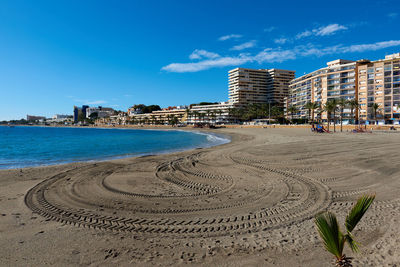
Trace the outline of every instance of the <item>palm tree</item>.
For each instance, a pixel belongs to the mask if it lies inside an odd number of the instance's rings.
[[[199,112],[197,111],[193,111],[192,114],[194,117],[194,123],[196,123],[196,120],[199,116]]]
[[[359,104],[358,101],[356,99],[352,99],[348,101],[348,103],[351,109],[351,119],[353,119],[353,116],[355,110],[357,115],[358,113]],[[354,125],[354,122],[353,123]]]
[[[347,105],[348,102],[343,98],[340,98],[338,101],[338,105],[340,108],[340,121],[341,125],[340,130],[342,133],[343,129],[343,114],[344,110]]]
[[[288,111],[291,115],[291,116],[292,124],[294,119],[294,114],[298,112],[298,108],[295,106],[292,105],[288,107]]]
[[[334,128],[334,132],[336,132],[336,113],[338,105],[338,99],[335,98],[331,100],[333,103],[334,107],[333,112]]]
[[[345,243],[348,244],[353,252],[358,252],[358,243],[354,239],[352,232],[358,223],[371,205],[375,198],[375,195],[364,195],[359,198],[347,216],[345,222],[346,233],[343,233],[340,229],[335,214],[328,212],[321,212],[315,216],[315,222],[319,234],[324,244],[325,249],[329,252],[333,254],[336,260],[336,266],[347,267],[352,267],[351,263],[352,259],[351,257],[347,257],[343,252]]]
[[[311,122],[314,122],[314,111],[319,107],[318,103],[314,102],[308,102],[305,104],[305,108],[308,109],[309,121],[311,118]]]
[[[371,106],[374,116],[375,123],[376,125],[377,112],[379,108],[379,104],[375,103]]]
[[[223,121],[222,114],[224,113],[222,109],[218,109],[220,110],[217,110],[217,112],[219,116],[218,120],[221,121]]]
[[[207,110],[206,113],[208,123],[210,124],[211,122],[210,123],[211,117],[211,110]]]
[[[336,109],[336,103],[334,101],[330,100],[326,102],[324,106],[324,110],[327,112],[327,123],[328,131],[329,133],[330,125],[330,121],[332,112]]]

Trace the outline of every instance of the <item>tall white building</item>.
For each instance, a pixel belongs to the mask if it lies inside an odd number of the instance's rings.
[[[295,71],[275,69],[260,69],[236,68],[229,71],[229,103],[234,104],[243,105],[252,104],[275,103],[283,105],[284,98],[288,96],[289,88],[289,83],[295,76]]]

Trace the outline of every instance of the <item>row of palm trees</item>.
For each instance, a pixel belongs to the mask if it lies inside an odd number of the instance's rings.
[[[349,120],[351,124],[358,124],[358,116],[357,116],[359,108],[359,104],[357,100],[353,99],[347,100],[343,98],[337,99],[332,99],[328,101],[322,106],[318,103],[314,102],[310,102],[306,103],[304,107],[308,110],[309,122],[314,123],[314,115],[316,111],[320,119],[323,112],[326,112],[328,121],[328,132],[329,130],[331,120],[334,122],[334,131],[336,131],[337,117],[336,118],[337,111],[340,115],[340,130],[343,131],[343,127],[344,109],[349,108],[351,112]],[[295,116],[299,111],[296,106],[289,106],[287,111],[291,114],[292,123]],[[376,120],[379,107],[378,103],[374,103],[371,107],[374,117],[375,121]]]
[[[215,123],[225,121],[233,122],[248,121],[254,119],[259,119],[270,118],[272,119],[283,118],[284,113],[282,108],[272,104],[251,104],[244,107],[237,107],[229,108],[225,110],[220,109],[218,110],[196,111],[188,110],[186,112],[188,118],[192,118],[194,122],[200,122]]]

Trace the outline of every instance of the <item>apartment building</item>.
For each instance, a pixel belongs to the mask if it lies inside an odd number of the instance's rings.
[[[308,118],[308,111],[305,107],[306,102],[314,102],[318,103],[322,106],[328,101],[335,98],[356,99],[359,104],[358,113],[354,115],[362,122],[369,121],[375,121],[381,124],[398,124],[400,119],[400,53],[396,53],[379,60],[373,61],[363,59],[356,61],[352,61],[339,59],[327,63],[327,67],[319,69],[315,71],[295,79],[290,83],[289,95],[285,102],[286,111],[289,106],[295,106],[299,111],[293,116],[296,118]],[[348,108],[344,110],[344,117],[346,122],[351,116],[351,110]],[[321,118],[326,120],[326,113],[323,113]],[[373,108],[374,104],[378,105],[377,109]]]
[[[400,118],[400,53],[385,56],[385,59],[375,61],[363,60],[359,61],[357,66],[358,74],[358,101],[360,106],[359,111],[359,116],[361,120],[375,120],[389,124],[398,122]],[[378,104],[378,108],[376,111],[372,108],[374,104]]]
[[[284,101],[284,98],[288,96],[289,92],[289,85],[291,81],[295,78],[295,71],[276,69],[267,69],[267,103],[273,103],[277,104],[282,105]]]
[[[308,74],[302,76],[291,81],[289,87],[289,95],[287,99],[286,106],[294,106],[298,109],[298,113],[293,117],[298,118],[308,118],[308,111],[305,107],[307,102],[314,102],[319,103],[322,107],[328,100],[343,98],[347,100],[354,99],[356,96],[356,89],[355,76],[356,62],[348,60],[338,59],[327,63],[327,67],[322,68]],[[350,117],[351,109],[344,109],[344,117]],[[322,114],[322,119],[326,119],[326,114]]]
[[[282,104],[284,99],[288,94],[289,86],[289,82],[296,76],[294,71],[274,69],[260,69],[236,68],[229,71],[228,75],[229,79],[229,103],[237,105],[257,104],[268,103],[275,103]]]

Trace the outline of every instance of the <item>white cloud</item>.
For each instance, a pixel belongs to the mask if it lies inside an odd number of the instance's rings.
[[[271,26],[269,27],[264,29],[264,32],[271,32],[277,28],[273,26]]]
[[[242,35],[238,34],[229,34],[231,35],[220,36],[222,37],[218,38],[219,41],[223,41],[231,39],[237,39],[242,37]]]
[[[308,30],[305,31],[300,33],[295,36],[296,39],[298,39],[310,36],[312,35],[312,32]]]
[[[281,62],[293,59],[296,59],[296,53],[292,50],[280,50],[280,49],[273,51],[275,50],[269,49],[265,49],[265,50],[257,54],[254,58],[258,63],[268,63]]]
[[[210,58],[216,58],[221,56],[216,53],[210,52],[209,52],[205,50],[201,50],[197,49],[192,52],[192,54],[188,57],[193,60],[193,59]]]
[[[395,12],[387,14],[388,17],[393,19],[398,17],[398,13],[393,13]]]
[[[295,39],[300,39],[306,37],[308,37],[312,35],[317,36],[324,36],[331,35],[339,31],[348,29],[346,26],[337,24],[329,24],[329,25],[316,28],[312,30],[307,30],[296,35]]]
[[[256,41],[255,40],[251,40],[253,41],[246,42],[239,45],[237,45],[231,48],[231,50],[238,51],[253,47],[256,45]]]
[[[333,34],[338,31],[343,30],[345,30],[349,29],[345,26],[337,24],[332,24],[322,27],[320,27],[315,33],[315,35],[320,36],[324,36]]]
[[[282,37],[277,39],[276,39],[273,41],[277,44],[284,44],[289,40],[286,38]]]
[[[212,59],[208,58],[197,62],[185,63],[171,63],[161,69],[170,72],[177,72],[181,73],[186,72],[195,72],[217,67],[238,66],[248,63],[256,62],[260,64],[267,63],[283,62],[289,60],[293,60],[297,58],[312,56],[322,56],[334,54],[340,54],[360,52],[373,51],[386,48],[400,46],[400,40],[391,40],[389,41],[378,42],[369,44],[358,44],[345,46],[343,45],[339,45],[324,47],[320,47],[310,44],[306,45],[296,46],[290,49],[268,48],[254,55],[241,53],[241,54],[234,56],[230,56],[220,57]]]
[[[374,51],[390,47],[399,46],[400,46],[400,40],[393,40],[389,41],[386,41],[369,44],[351,45],[349,46],[340,48],[339,51],[340,49],[343,53],[352,52],[359,52],[370,51]]]
[[[107,101],[101,100],[96,100],[92,101],[82,101],[84,104],[89,105],[98,105],[107,103]]]
[[[193,63],[172,63],[164,67],[161,69],[170,72],[176,72],[180,73],[187,72],[195,72],[212,68],[217,67],[234,66],[244,64],[250,60],[246,55],[240,55],[235,57],[223,57],[215,59],[209,59]]]

